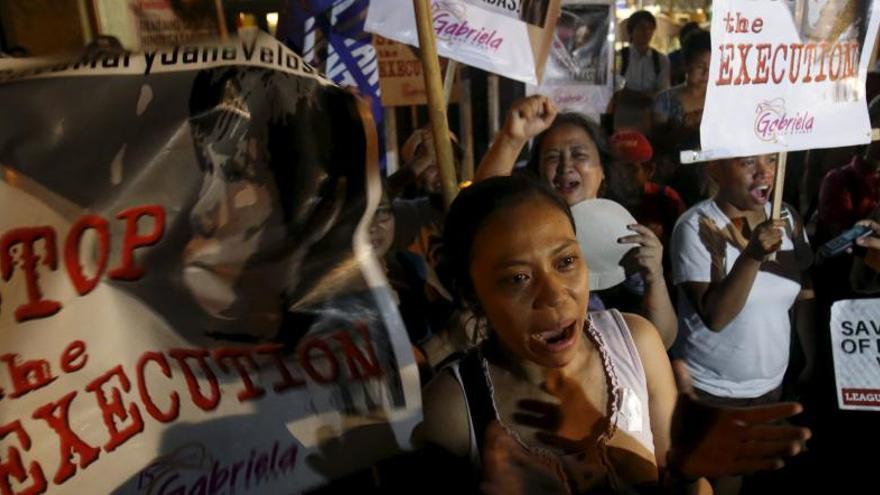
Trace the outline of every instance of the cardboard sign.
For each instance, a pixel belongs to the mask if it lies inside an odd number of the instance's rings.
[[[419,381],[409,342],[384,276],[369,246],[367,231],[379,197],[376,133],[366,106],[316,72],[279,41],[257,34],[225,44],[196,45],[54,62],[27,60],[0,67],[0,104],[17,118],[0,121],[0,338],[0,490],[4,493],[296,493],[370,464],[407,444],[413,425],[420,420]]]
[[[378,58],[382,105],[387,106],[402,106],[423,105],[427,103],[427,99],[421,62],[411,47],[377,35],[373,40]],[[450,103],[458,100],[458,81],[455,82],[451,96]],[[447,64],[447,59],[440,59],[441,68],[444,72]]]
[[[721,0],[714,2],[711,33],[713,48],[706,101],[701,124],[701,143],[704,150],[717,151],[717,156],[741,156],[784,151],[857,145],[870,142],[871,134],[865,99],[865,83],[878,28],[878,13],[871,9],[872,2],[849,2],[841,0],[822,0],[813,2]]]
[[[116,36],[126,48],[135,50],[169,46],[218,38],[226,35],[218,2],[214,0],[190,0],[186,1],[164,0],[92,0],[98,29],[101,34]]]
[[[438,55],[516,80],[537,85],[542,77],[544,65],[550,49],[554,28],[559,12],[559,0],[513,0],[500,2],[495,0],[432,0],[431,5]],[[366,30],[411,46],[418,46],[418,35],[412,2],[374,2],[370,5],[366,25]]]
[[[830,330],[839,408],[849,410],[867,410],[880,411],[880,299],[839,300],[832,305]]]
[[[558,108],[565,111],[574,111],[592,116],[597,122],[601,113],[605,112],[613,92],[613,44],[609,40],[609,31],[613,21],[613,4],[594,0],[571,0],[563,3],[545,70],[543,83],[539,86],[528,85],[527,94],[542,94],[550,97]]]

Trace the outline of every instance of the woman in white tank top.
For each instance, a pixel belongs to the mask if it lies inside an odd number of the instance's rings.
[[[489,421],[497,420],[521,447],[554,466],[575,493],[604,487],[617,492],[633,486],[657,484],[665,469],[676,390],[670,365],[657,331],[644,318],[608,311],[587,314],[588,276],[567,205],[550,189],[524,177],[506,177],[486,180],[462,192],[450,210],[445,231],[445,248],[456,291],[464,304],[489,322],[491,339],[434,379],[424,394],[425,419],[416,436],[424,442],[435,444],[456,455],[479,461],[482,438]]]

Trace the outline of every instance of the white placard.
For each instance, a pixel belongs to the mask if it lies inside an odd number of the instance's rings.
[[[788,1],[718,0],[713,4],[712,53],[708,90],[701,128],[701,145],[704,150],[724,150],[724,156],[741,156],[785,151],[846,146],[869,143],[871,135],[865,97],[865,81],[879,20],[870,7],[874,2],[851,3],[838,0],[799,2]]]
[[[861,299],[836,301],[832,306],[830,330],[839,408],[849,410],[867,410],[880,411],[880,299]]]
[[[529,1],[517,6],[516,13],[481,0],[432,0],[431,7],[438,55],[516,80],[535,85],[540,80],[550,41],[550,34],[557,19],[559,5],[558,0]],[[414,10],[412,2],[385,2],[371,2],[366,22],[365,29],[390,39],[413,46],[419,46]]]

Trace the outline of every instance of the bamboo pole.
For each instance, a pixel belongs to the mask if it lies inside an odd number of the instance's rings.
[[[385,126],[386,168],[386,173],[388,177],[399,169],[399,158],[397,124],[396,113],[396,107],[385,107],[383,114]]]
[[[777,166],[774,178],[773,196],[771,212],[771,219],[776,220],[780,219],[781,215],[784,190],[787,156],[787,152],[779,152],[778,157]],[[768,258],[769,261],[776,261],[776,254],[774,251]]]
[[[472,181],[474,173],[474,152],[473,131],[471,94],[470,81],[465,78],[460,84],[459,106],[460,124],[460,141],[463,147],[464,155],[462,166],[462,181]]]
[[[420,54],[423,70],[428,103],[428,111],[443,188],[444,202],[447,207],[451,204],[457,194],[457,183],[455,171],[444,98],[441,73],[437,52],[429,0],[413,0],[415,9],[420,49]]]

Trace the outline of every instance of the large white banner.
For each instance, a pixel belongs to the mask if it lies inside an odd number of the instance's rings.
[[[840,0],[795,1],[717,0],[713,5],[712,42],[713,46],[709,83],[701,128],[701,145],[703,150],[711,150],[715,156],[736,156],[805,149],[835,147],[868,143],[871,137],[865,98],[865,81],[879,20],[872,7],[877,2]]]
[[[376,134],[366,105],[322,76],[280,42],[262,33],[241,40],[55,60],[17,60],[0,68],[0,105],[15,118],[0,122],[0,494],[43,493],[95,494],[298,493],[369,464],[408,445],[411,428],[421,419],[418,375],[409,342],[385,278],[368,245],[367,230],[379,198]]]
[[[431,0],[432,18],[439,55],[516,80],[536,85],[541,79],[559,9],[559,0],[511,0],[507,2],[498,2],[490,0]],[[413,2],[373,1],[370,6],[365,29],[390,39],[413,46],[419,46]]]
[[[831,322],[830,328],[838,399],[840,409],[880,411],[880,299],[862,299],[837,301],[832,307]]]

